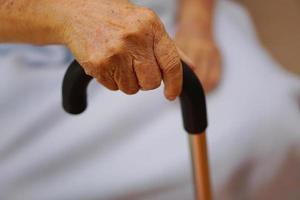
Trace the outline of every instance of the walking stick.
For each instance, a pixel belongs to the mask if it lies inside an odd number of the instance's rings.
[[[205,97],[203,89],[198,79],[189,67],[183,61],[183,85],[182,92],[180,96],[180,101],[182,113],[184,127],[189,135],[193,169],[193,173],[195,189],[195,200],[211,200],[211,196],[209,176],[209,169],[207,153],[206,138],[207,119]],[[84,71],[77,61],[73,61],[66,72],[63,82],[62,93],[63,106],[66,112],[73,114],[79,114],[84,111],[87,106],[87,97],[86,93],[87,87],[92,78],[91,76],[86,75]]]

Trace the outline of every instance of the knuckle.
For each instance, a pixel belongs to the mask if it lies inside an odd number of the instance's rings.
[[[140,8],[139,10],[139,14],[136,15],[135,23],[132,23],[130,26],[123,35],[122,39],[125,39],[125,41],[142,41],[146,39],[144,38],[148,38],[153,35],[154,29],[156,30],[160,23],[159,17],[157,16],[155,12],[148,8]],[[147,36],[149,37],[144,37]]]
[[[143,21],[141,21],[143,25],[143,26],[149,29],[149,25],[151,26],[160,24],[160,20],[156,13],[152,10],[148,8],[143,8],[141,9],[142,13],[140,19]]]
[[[152,10],[148,8],[141,8],[141,12],[142,12],[144,17],[145,17],[146,20],[154,21],[157,20],[157,16],[155,12]]]

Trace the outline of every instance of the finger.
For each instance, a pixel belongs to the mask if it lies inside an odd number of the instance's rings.
[[[116,58],[115,61],[116,64],[118,64],[118,66],[115,71],[114,74],[114,79],[117,84],[119,89],[123,92],[129,95],[134,94],[136,94],[139,90],[140,89],[137,78],[134,71],[133,66],[133,60],[128,56],[126,57]]]
[[[163,74],[163,79],[165,87],[165,94],[166,98],[170,100],[174,100],[176,97],[180,95],[182,88],[182,67],[181,63],[180,58],[175,45],[173,41],[169,38],[167,34],[163,34],[159,39],[159,40],[155,42],[154,47],[154,51],[156,59]]]
[[[97,77],[96,80],[101,84],[107,88],[111,90],[114,90],[115,91],[119,89],[116,83],[113,79],[109,74],[105,73],[106,74],[102,74]]]
[[[105,87],[111,90],[118,90],[118,87],[113,77],[114,69],[114,65],[113,65],[108,62],[102,62],[96,65],[91,62],[85,62],[82,64],[86,67],[84,67],[85,73],[93,77],[101,84]]]
[[[138,80],[139,86],[140,86],[142,90],[151,90],[159,87],[161,83],[162,78],[160,69],[156,61],[154,56],[153,56],[149,58],[145,62],[138,60],[134,60],[134,69]]]
[[[212,61],[212,64],[209,71],[208,78],[209,85],[210,89],[214,89],[218,84],[220,80],[221,74],[221,64],[220,59],[213,57],[211,63]]]

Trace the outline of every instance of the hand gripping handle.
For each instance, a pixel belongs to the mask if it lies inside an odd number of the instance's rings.
[[[201,84],[196,76],[190,68],[186,63],[182,62],[183,70],[183,85],[182,92],[180,96],[181,109],[183,118],[184,127],[187,132],[191,134],[198,134],[204,132],[207,127],[207,115],[206,108],[205,95]],[[86,75],[84,71],[78,62],[74,60],[69,67],[64,77],[62,89],[62,97],[63,107],[66,112],[73,114],[80,114],[86,109],[87,105],[87,87],[92,78],[91,76]]]

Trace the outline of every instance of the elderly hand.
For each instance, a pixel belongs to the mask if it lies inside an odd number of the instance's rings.
[[[218,49],[212,37],[212,34],[206,30],[210,30],[206,28],[202,29],[199,29],[196,24],[189,27],[179,27],[175,39],[176,43],[186,56],[189,60],[191,66],[196,74],[200,80],[206,92],[208,92],[215,88],[219,82],[221,74],[221,57]]]
[[[16,1],[10,0],[5,0],[0,5],[0,42],[6,42],[40,44],[63,44],[70,48],[77,60],[83,67],[86,73],[92,76],[109,89],[115,90],[119,89],[128,94],[135,94],[139,89],[146,90],[150,90],[159,87],[163,79],[165,86],[165,96],[170,100],[174,99],[181,93],[182,77],[182,71],[180,59],[174,43],[167,34],[161,21],[153,11],[133,4],[126,0],[55,0],[20,0]]]
[[[210,28],[200,28],[197,23],[187,27],[185,26],[179,26],[176,34],[175,41],[178,46],[189,60],[190,65],[200,80],[206,92],[208,92],[215,88],[219,82],[221,74],[221,57],[218,49],[212,37],[212,33],[209,32]]]
[[[146,90],[154,89],[160,86],[162,80],[164,81],[165,89],[165,96],[170,100],[174,99],[181,93],[182,77],[182,71],[180,59],[174,43],[169,37],[165,30],[163,25],[157,15],[149,9],[137,6],[125,0],[88,0],[84,1],[78,0],[65,0],[60,3],[60,8],[63,12],[64,18],[66,21],[66,26],[64,32],[64,42],[71,50],[80,64],[82,65],[86,73],[96,79],[102,84],[111,90],[115,90],[119,89],[127,94],[135,94],[139,89]]]

